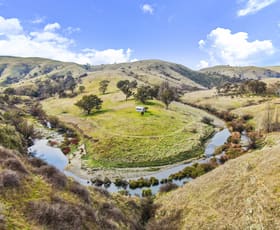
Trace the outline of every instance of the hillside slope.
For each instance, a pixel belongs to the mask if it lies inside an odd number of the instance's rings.
[[[34,82],[34,79],[45,78],[56,76],[63,76],[70,72],[72,73],[73,77],[77,78],[81,76],[86,76],[86,74],[103,75],[117,75],[125,78],[129,77],[137,80],[142,83],[154,85],[159,84],[163,81],[167,81],[172,85],[184,91],[190,91],[198,89],[203,89],[218,85],[222,82],[230,80],[230,78],[222,75],[216,76],[205,74],[204,73],[192,70],[182,65],[158,60],[146,60],[134,62],[108,65],[91,66],[89,65],[80,65],[73,63],[62,62],[48,59],[38,58],[4,57],[0,57],[0,84],[7,86],[16,83],[27,83]]]
[[[22,81],[30,80],[43,77],[49,77],[53,75],[64,75],[68,72],[71,71],[74,76],[79,76],[87,72],[84,66],[73,63],[62,62],[48,59],[40,58],[28,58],[12,57],[8,57],[2,56],[0,59],[0,83],[4,84],[4,85],[16,83]]]
[[[17,152],[5,149],[0,146],[0,229],[51,229],[62,230],[73,229],[82,230],[87,229],[91,230],[104,229],[143,229],[143,220],[141,218],[143,210],[148,207],[144,205],[145,201],[135,197],[131,198],[123,196],[117,194],[111,195],[106,191],[91,187],[86,188],[74,181],[69,179],[57,169],[36,158],[28,158],[21,155]]]
[[[279,152],[280,144],[276,133],[267,138],[267,142],[271,145],[260,150],[249,153],[234,160],[230,160],[226,164],[178,189],[165,195],[157,197],[156,204],[160,207],[157,211],[155,221],[150,223],[150,229],[250,229],[280,229],[280,173],[279,169],[280,165],[280,157]]]
[[[93,67],[92,66],[91,70],[96,72],[101,71],[104,73],[109,72],[115,72],[120,73],[123,75],[133,77],[143,82],[151,84],[158,84],[163,81],[169,81],[172,85],[184,90],[195,89],[202,89],[214,86],[224,81],[230,80],[228,77],[220,75],[221,76],[209,76],[206,74],[196,71],[190,69],[182,65],[174,63],[167,62],[159,60],[144,60],[130,63],[125,63],[109,65],[104,65]]]
[[[274,78],[279,78],[280,76],[279,68],[275,67],[261,67],[251,66],[239,67],[220,65],[222,66],[216,66],[203,69],[199,70],[203,73],[208,74],[220,74],[225,75],[229,77],[232,77],[244,79],[253,79]]]

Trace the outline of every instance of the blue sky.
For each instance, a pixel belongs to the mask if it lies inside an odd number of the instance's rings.
[[[0,0],[0,55],[25,56],[37,56],[66,61],[95,64],[123,62],[146,59],[160,59],[180,63],[194,69],[220,64],[241,65],[280,65],[280,57],[279,53],[280,43],[280,0],[155,0],[151,1],[133,0],[83,0],[77,1],[55,0]]]

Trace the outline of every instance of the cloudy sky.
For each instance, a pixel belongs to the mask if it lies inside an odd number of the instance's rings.
[[[83,64],[97,64],[125,62],[146,59],[160,59],[180,63],[194,69],[220,64],[239,65],[280,65],[280,0],[148,0],[83,0],[79,1],[59,0],[0,0],[0,55],[44,57],[65,61],[72,61]]]

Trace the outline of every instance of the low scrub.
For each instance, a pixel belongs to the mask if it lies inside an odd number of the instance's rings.
[[[27,213],[28,217],[32,220],[43,226],[45,226],[49,229],[63,230],[70,229],[82,230],[87,229],[92,229],[93,224],[97,223],[95,213],[92,209],[86,209],[77,205],[73,205],[60,200],[56,200],[56,202],[50,203],[43,201],[33,201],[29,203]]]
[[[77,182],[73,182],[70,186],[69,190],[73,193],[75,194],[83,200],[84,202],[89,203],[90,203],[91,200],[89,191],[84,187],[82,186],[78,183]]]
[[[20,176],[15,171],[9,170],[5,170],[0,173],[0,189],[1,187],[8,188],[16,188],[20,186]]]
[[[161,186],[159,191],[160,193],[164,193],[174,190],[178,188],[178,185],[174,184],[176,183],[169,182],[168,183]]]
[[[193,178],[195,178],[204,174],[212,170],[218,166],[218,165],[215,158],[211,158],[215,160],[213,160],[208,163],[200,163],[202,164],[197,163],[191,166],[188,166],[186,167],[182,170],[176,173],[170,175],[169,178],[173,180],[173,179],[178,180],[188,177]]]
[[[15,158],[9,158],[5,160],[3,164],[4,166],[5,167],[11,170],[16,171],[20,173],[27,174],[28,172],[24,165],[17,159]]]
[[[47,164],[46,162],[38,158],[32,157],[28,159],[29,163],[34,167],[39,168],[42,166],[46,166]]]
[[[129,183],[129,187],[132,189],[140,188],[144,187],[148,187],[152,186],[157,185],[159,184],[159,180],[158,179],[154,177],[148,178],[142,178],[142,177],[137,180],[130,180]]]
[[[44,176],[52,185],[59,188],[63,188],[66,186],[67,182],[67,178],[64,174],[54,167],[49,165],[44,165],[42,166],[36,170],[37,173]]]

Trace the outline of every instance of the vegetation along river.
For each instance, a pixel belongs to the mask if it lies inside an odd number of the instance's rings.
[[[90,186],[91,182],[78,176],[71,172],[66,170],[65,169],[68,163],[68,159],[58,147],[54,147],[49,145],[49,141],[46,137],[42,139],[36,139],[33,145],[29,148],[29,152],[35,157],[39,158],[54,166],[65,173],[66,175],[71,177],[82,184]],[[209,161],[213,156],[215,149],[225,143],[230,135],[229,129],[225,128],[214,135],[206,144],[204,153],[204,157],[190,162],[186,164],[185,163],[179,164],[159,171],[142,177],[147,178],[155,177],[160,181],[163,179],[167,178],[172,174],[176,173],[182,170],[186,167],[192,165],[196,163],[204,163]],[[118,187],[113,183],[111,183],[110,186],[106,186],[102,185],[102,187],[106,189],[110,192],[117,192],[125,189],[122,187]],[[127,185],[126,190],[132,195],[142,195],[142,188],[131,189]],[[191,178],[185,178],[180,180],[173,180],[172,182],[180,186],[187,182],[191,180]],[[153,194],[157,193],[159,191],[161,184],[151,186],[150,188]],[[49,131],[57,139],[62,138],[62,136],[53,130]],[[129,178],[135,180],[140,178]],[[244,135],[243,140],[247,137]]]

